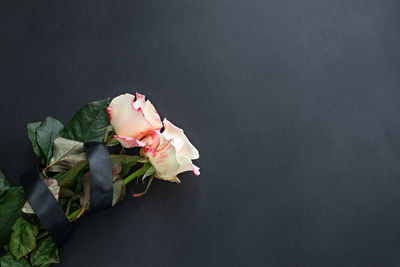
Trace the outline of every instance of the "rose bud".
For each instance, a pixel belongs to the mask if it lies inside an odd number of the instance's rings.
[[[142,155],[149,159],[150,162],[156,171],[156,177],[160,179],[179,183],[180,181],[177,176],[177,174],[187,171],[193,171],[195,175],[200,175],[199,168],[192,163],[192,160],[199,158],[199,152],[190,142],[184,133],[183,130],[175,126],[166,119],[163,120],[165,130],[161,133],[158,131],[153,131],[153,134],[146,139],[147,145],[142,150]]]
[[[114,138],[120,142],[122,146],[126,148],[138,147],[142,147],[146,144],[141,140],[149,134],[151,134],[153,130],[158,130],[162,128],[162,123],[158,114],[155,108],[149,100],[145,101],[145,96],[138,93],[136,93],[136,102],[134,95],[128,94],[120,95],[112,100],[107,110],[110,117],[110,122],[116,134]]]

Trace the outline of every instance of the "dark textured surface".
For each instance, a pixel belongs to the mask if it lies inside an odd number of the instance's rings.
[[[33,155],[25,128],[26,123],[43,119],[48,114],[66,123],[80,107],[90,101],[137,90],[147,95],[156,106],[161,115],[184,129],[191,140],[200,150],[201,177],[188,173],[181,175],[182,185],[157,182],[144,198],[134,199],[128,196],[125,202],[115,207],[81,219],[75,226],[75,233],[62,250],[60,266],[356,266],[400,266],[400,36],[399,1],[344,0],[268,1],[184,1],[156,0],[128,1],[9,1],[0,1],[0,97],[1,148],[0,167],[16,183],[18,176],[33,164]]]

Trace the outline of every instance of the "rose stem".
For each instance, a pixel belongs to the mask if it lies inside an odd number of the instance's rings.
[[[153,174],[150,179],[146,188],[143,192],[139,193],[135,193],[137,194],[133,193],[132,196],[134,197],[138,197],[142,196],[147,193],[147,192],[149,189],[154,177],[155,177],[155,174]]]
[[[146,173],[146,172],[151,166],[151,164],[147,163],[145,163],[142,167],[134,172],[130,175],[124,179],[123,184],[124,185],[125,185],[130,182],[134,179]]]

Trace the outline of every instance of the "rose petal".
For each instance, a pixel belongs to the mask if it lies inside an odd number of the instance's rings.
[[[174,125],[166,119],[164,119],[163,124],[164,122],[164,127],[165,129],[162,134],[168,139],[172,139],[173,141],[172,143],[177,150],[178,154],[183,155],[189,158],[190,159],[198,159],[199,157],[199,153],[197,149],[192,145],[184,133],[184,131]]]
[[[138,111],[141,110],[143,113],[145,118],[148,122],[148,123],[154,127],[154,129],[161,129],[162,127],[162,123],[159,115],[155,108],[149,100],[145,101],[145,96],[138,93],[136,93],[136,97],[137,99],[132,105],[134,109]]]
[[[156,116],[158,116],[153,105],[149,104],[142,104],[144,96],[140,95],[140,99],[138,101],[134,102],[135,98],[132,94],[125,94],[117,97],[112,100],[108,108],[108,112],[110,116],[111,125],[118,136],[123,136],[141,140],[148,132],[158,129],[161,129],[163,123],[157,123]],[[140,107],[135,108],[136,102],[137,102]]]
[[[178,155],[178,161],[180,165],[178,169],[176,174],[177,174],[188,171],[193,171],[193,172],[196,176],[200,175],[200,169],[192,163],[192,161],[187,157],[183,155]]]
[[[114,135],[114,138],[119,141],[124,148],[142,147],[143,147],[147,144],[146,143],[141,141],[134,138],[123,136],[118,135]]]
[[[152,142],[151,146],[147,146],[143,150],[144,156],[148,157],[150,162],[155,169],[157,173],[157,178],[165,180],[170,180],[174,178],[180,165],[177,158],[177,153],[175,147],[161,134],[155,131],[152,136]]]

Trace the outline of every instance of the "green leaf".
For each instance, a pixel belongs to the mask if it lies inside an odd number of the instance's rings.
[[[40,162],[42,162],[44,165],[46,162],[46,158],[37,141],[37,136],[36,131],[42,122],[36,122],[32,123],[28,123],[27,126],[28,136],[31,141],[34,153],[35,153]]]
[[[66,172],[61,176],[57,178],[57,179],[59,183],[60,187],[65,187],[70,189],[74,189],[78,179],[88,167],[88,163],[87,159],[77,163],[73,168]]]
[[[58,137],[60,132],[63,128],[63,124],[59,121],[51,117],[47,117],[37,128],[36,130],[36,134],[37,142],[39,146],[47,160],[47,162],[49,162],[52,156],[52,148],[54,140]]]
[[[53,156],[50,162],[50,166],[49,170],[55,172],[63,172],[69,170],[79,162],[88,158],[85,151],[84,144],[81,142],[76,141],[67,139],[59,137],[54,140],[53,149]]]
[[[142,164],[146,163],[149,163],[150,162],[149,159],[145,158],[142,158],[138,159],[139,164],[140,163],[144,163]]]
[[[154,167],[152,165],[145,173],[142,178],[142,180],[144,180],[148,177],[151,176],[156,173],[156,171]]]
[[[59,263],[58,250],[56,245],[50,237],[46,239],[39,243],[38,247],[32,253],[30,258],[33,265],[38,266],[44,265],[52,263]]]
[[[19,186],[20,187],[11,187],[7,192],[3,198],[3,202],[0,206],[0,245],[4,245],[9,242],[10,235],[11,229],[15,222],[22,214],[21,208],[22,208],[25,202],[25,197],[23,189]]]
[[[107,143],[107,141],[108,139],[113,137],[114,133],[113,127],[110,125],[108,126],[107,126],[104,132],[104,137],[103,141]]]
[[[107,142],[106,143],[107,146],[115,146],[120,144],[119,141],[114,138],[108,138]]]
[[[10,188],[11,187],[10,184],[6,178],[3,172],[0,169],[0,199],[5,195]]]
[[[25,258],[17,259],[14,256],[10,255],[6,255],[8,256],[1,257],[0,260],[0,266],[3,267],[31,267]]]
[[[24,256],[31,251],[36,247],[36,240],[35,238],[38,233],[38,227],[32,224],[28,221],[21,217],[16,220],[16,221],[12,228],[13,231],[11,235],[10,242],[10,251],[16,258],[20,258]]]
[[[76,195],[75,192],[68,188],[64,187],[60,187],[59,199],[60,201],[64,199],[64,200],[68,198],[68,199],[74,197]]]
[[[76,195],[79,197],[83,194],[83,189],[84,191],[82,179],[84,176],[84,174],[83,173],[79,173],[83,175],[78,175],[76,179],[76,184],[74,189],[73,189]]]
[[[110,101],[109,97],[107,99],[99,101],[92,102],[83,107],[72,119],[66,126],[61,133],[62,137],[82,142],[95,141],[103,141],[106,128],[110,125],[109,116],[107,110]]]

